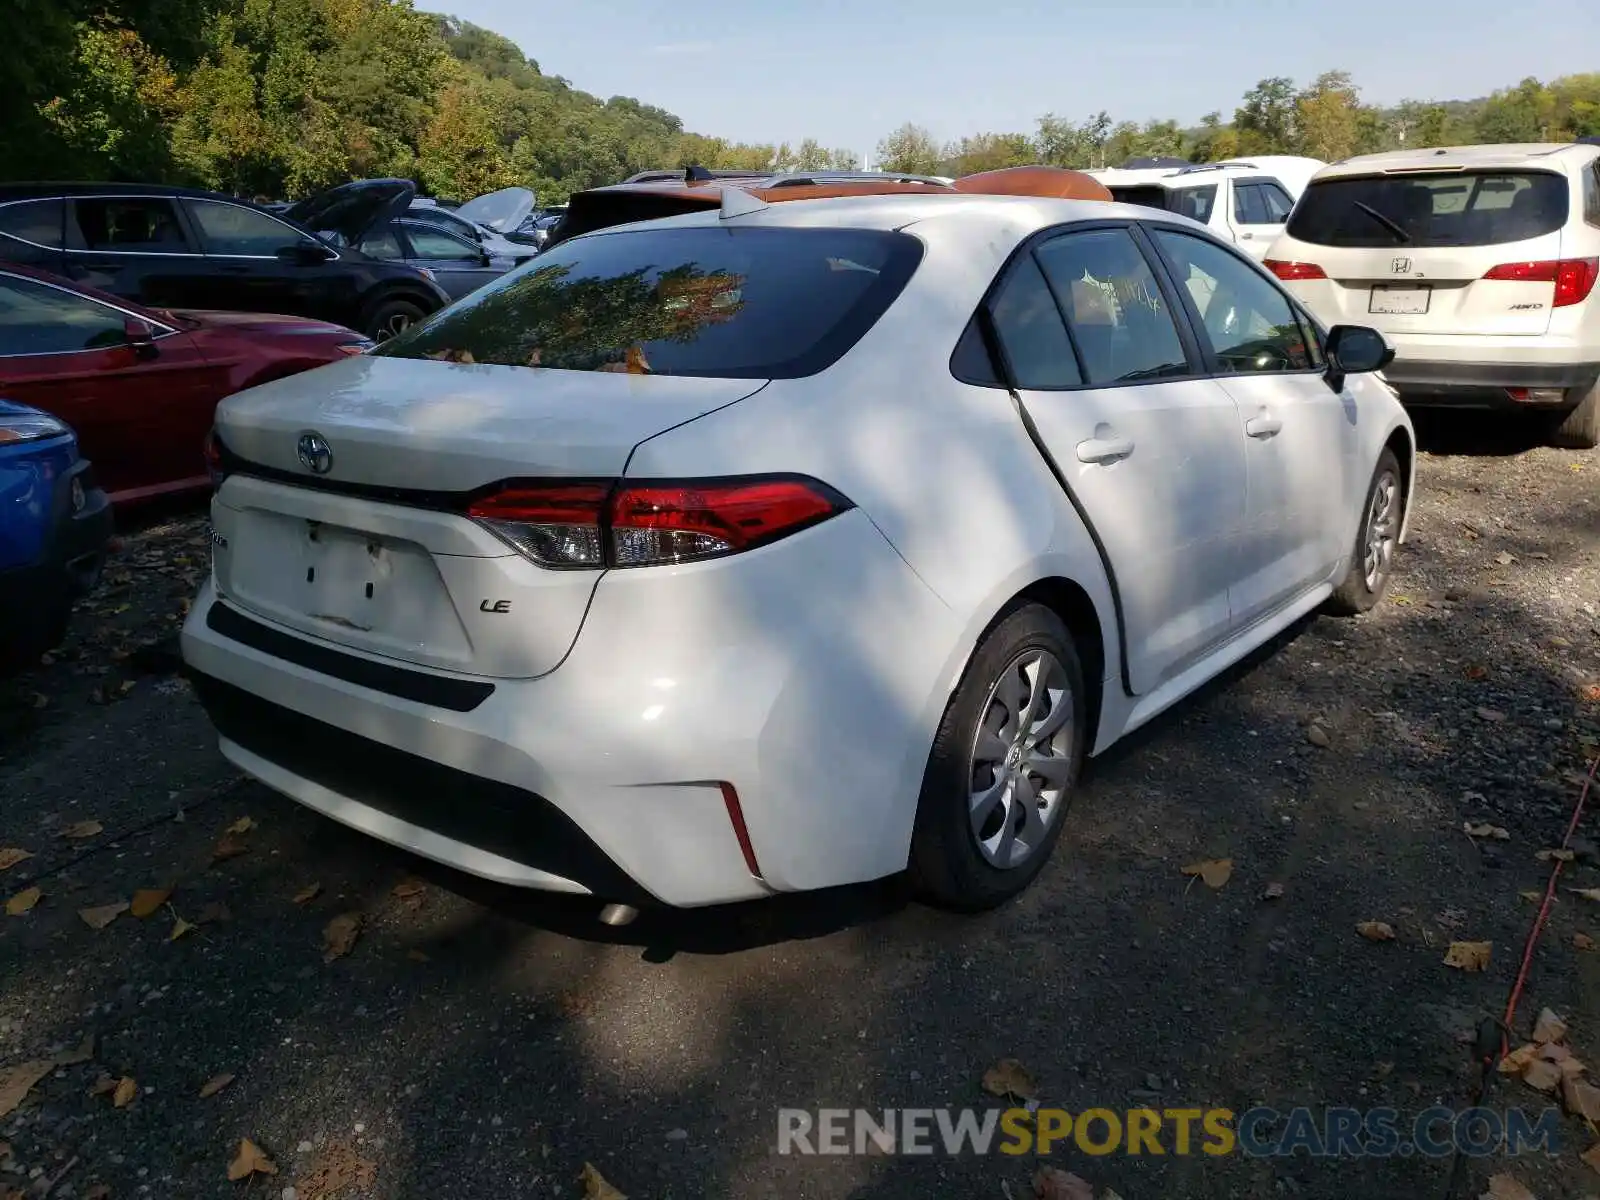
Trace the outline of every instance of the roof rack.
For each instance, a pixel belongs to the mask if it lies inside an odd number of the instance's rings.
[[[641,171],[621,182],[628,184],[653,182],[684,182],[686,168]],[[752,179],[765,178],[768,172],[744,169],[722,169],[710,170],[696,166],[696,173],[703,172],[704,176],[715,179]]]
[[[1235,168],[1257,170],[1261,169],[1254,162],[1226,162],[1218,163],[1198,164],[1176,170],[1175,174],[1181,176],[1201,172],[1231,169]]]
[[[822,170],[818,171],[798,171],[773,174],[764,185],[769,188],[824,183],[877,182],[918,183],[945,186],[949,186],[949,180],[936,176],[907,173],[839,170]]]

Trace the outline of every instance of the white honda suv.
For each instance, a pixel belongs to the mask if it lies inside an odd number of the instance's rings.
[[[1310,182],[1266,264],[1315,315],[1330,323],[1357,321],[1381,330],[1396,352],[1385,376],[1407,404],[1537,410],[1548,414],[1554,444],[1587,450],[1600,442],[1600,302],[1594,291],[1600,267],[1600,146],[1578,144],[1531,144],[1422,149],[1356,157],[1326,167]]]

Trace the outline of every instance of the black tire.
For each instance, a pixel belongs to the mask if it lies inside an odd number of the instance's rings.
[[[1584,450],[1593,449],[1600,445],[1600,383],[1596,383],[1578,402],[1576,406],[1556,419],[1548,439],[1551,445],[1558,448]]]
[[[1071,635],[1054,611],[1030,602],[1004,615],[981,640],[949,704],[932,747],[923,782],[911,847],[911,875],[919,893],[933,904],[959,911],[980,911],[995,907],[1023,890],[1044,867],[1065,823],[1085,751],[1087,700],[1081,665]],[[1029,722],[1030,730],[1046,730],[1052,715],[1066,714],[1045,746],[1049,772],[1060,784],[1013,763],[1023,740],[1015,735],[1020,722],[996,693],[1014,674],[1028,690],[1023,663],[1040,652],[1053,658],[1061,673],[1042,667],[1061,687],[1060,700],[1048,694],[1040,703],[1044,719]],[[986,852],[974,827],[972,797],[982,790],[998,794],[984,827],[996,844]],[[995,731],[993,745],[1010,745],[1007,758],[978,761],[980,724]],[[1016,835],[1027,832],[1028,805],[1041,821],[1029,845]],[[1026,856],[1005,866],[995,856],[1012,857],[1019,842],[1026,846]],[[1009,821],[1013,831],[1009,855],[1003,829]],[[1015,788],[1027,789],[1019,804]]]
[[[381,300],[368,312],[362,332],[376,342],[383,342],[428,315],[421,305],[410,299],[396,297]]]
[[[1347,573],[1325,605],[1325,611],[1335,616],[1353,616],[1367,613],[1381,600],[1391,580],[1400,529],[1403,523],[1405,498],[1402,474],[1395,454],[1386,448],[1381,454],[1367,491]],[[1387,550],[1376,553],[1376,564],[1368,558],[1369,542],[1380,505],[1386,503],[1388,509],[1382,520],[1387,531]],[[1379,501],[1380,489],[1387,489],[1388,501]]]

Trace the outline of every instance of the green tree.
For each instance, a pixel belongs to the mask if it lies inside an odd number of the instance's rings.
[[[1292,153],[1297,147],[1297,131],[1296,94],[1293,81],[1285,77],[1272,77],[1262,80],[1246,94],[1234,117],[1233,126],[1238,135],[1238,154]]]
[[[941,159],[941,151],[928,130],[912,123],[905,123],[878,144],[876,155],[876,166],[879,170],[921,174],[937,173]]]
[[[1355,152],[1361,134],[1360,119],[1362,110],[1358,91],[1345,71],[1330,71],[1322,74],[1295,97],[1295,123],[1298,150],[1303,154],[1328,161],[1342,160]]]
[[[1034,163],[1040,160],[1037,149],[1027,135],[1018,133],[987,133],[963,138],[946,148],[944,161],[941,165],[943,174],[957,177],[981,172]]]

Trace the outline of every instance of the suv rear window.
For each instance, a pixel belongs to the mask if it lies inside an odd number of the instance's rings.
[[[1492,245],[1527,240],[1560,229],[1568,217],[1568,183],[1563,175],[1531,171],[1419,173],[1330,179],[1311,183],[1293,213],[1286,229],[1292,237],[1311,244],[1350,247],[1426,247]]]
[[[1114,186],[1109,189],[1115,201],[1163,210],[1167,208],[1167,190],[1157,185],[1135,185],[1131,186]]]
[[[388,356],[575,370],[740,378],[795,378],[823,371],[859,340],[898,296],[922,259],[921,243],[906,233],[837,229],[679,227],[600,233],[563,243],[373,351]]]

